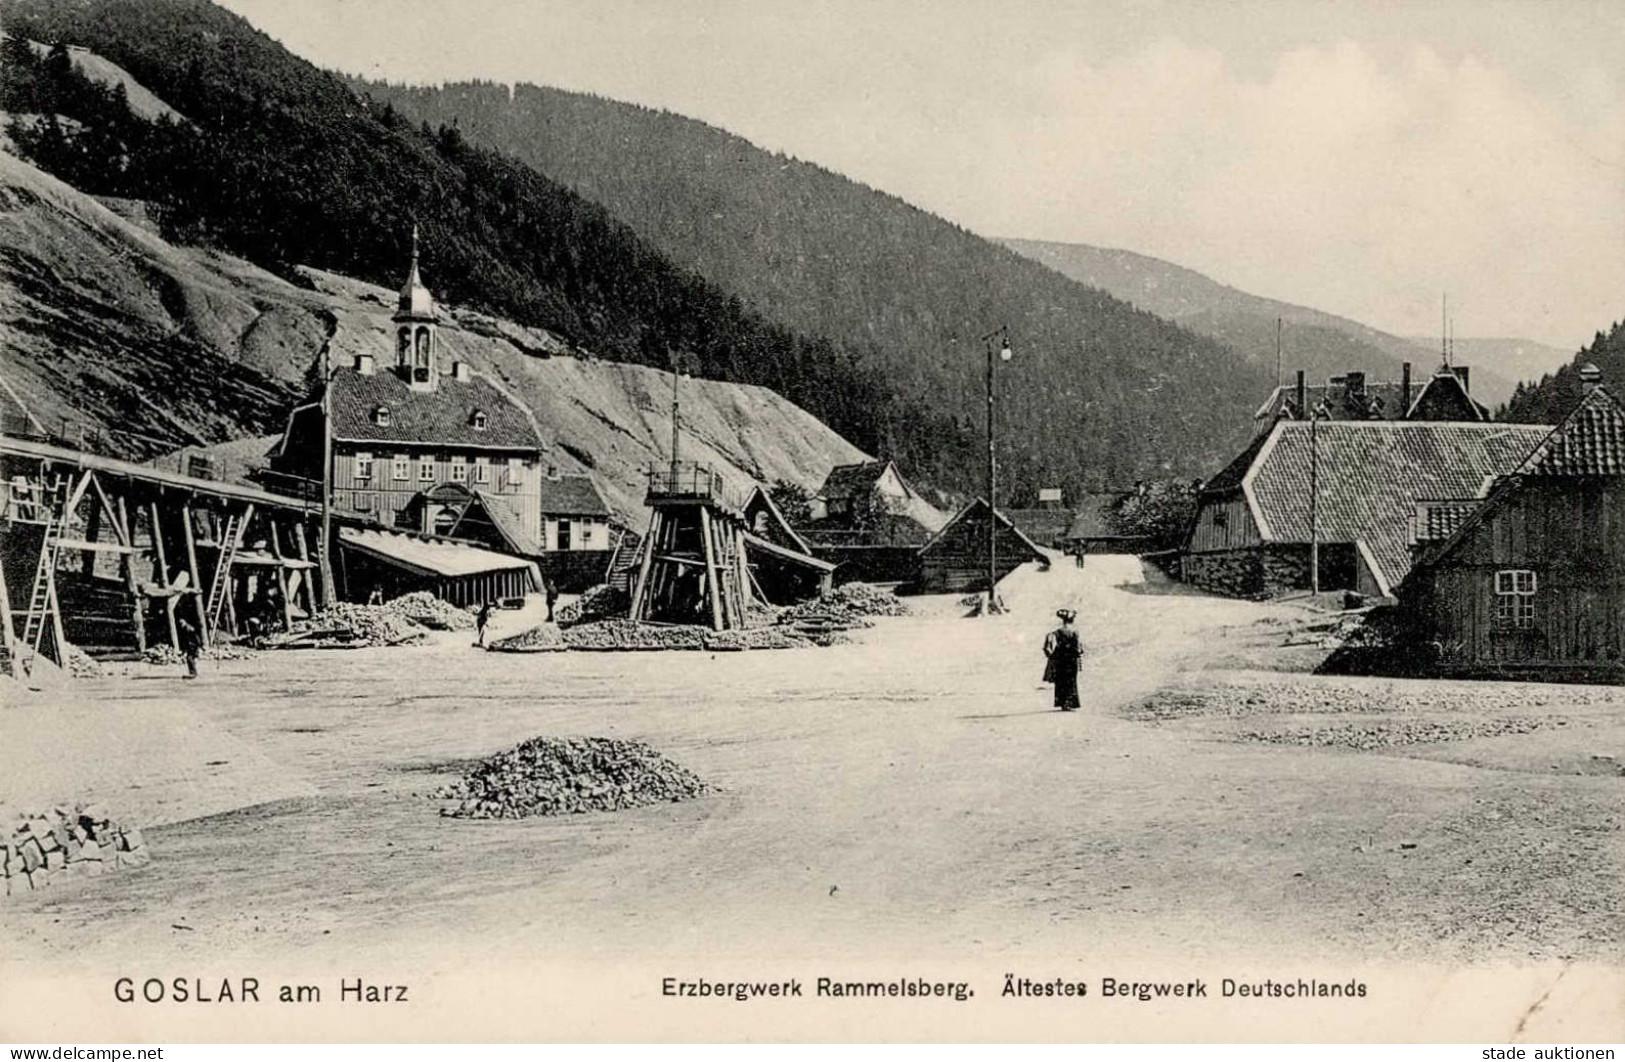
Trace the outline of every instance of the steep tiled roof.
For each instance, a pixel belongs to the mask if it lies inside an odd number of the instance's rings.
[[[1483,503],[1483,498],[1471,499],[1419,500],[1416,505],[1414,529],[1414,541],[1419,543],[1437,541],[1448,537],[1463,524],[1469,515]]]
[[[474,495],[483,507],[488,518],[498,533],[514,553],[523,556],[534,556],[543,552],[541,545],[525,530],[521,516],[514,508],[510,500],[482,490],[475,490]]]
[[[515,403],[479,375],[463,381],[442,374],[434,391],[414,391],[394,373],[382,368],[366,376],[348,367],[337,372],[331,383],[333,436],[337,441],[461,445],[480,447],[539,450],[542,444],[529,417]],[[388,424],[378,424],[374,413],[380,406],[389,409]],[[473,427],[476,411],[486,414],[486,426],[483,430]]]
[[[1439,409],[1454,409],[1468,415],[1459,419],[1487,421],[1492,418],[1488,408],[1471,396],[1462,380],[1455,372],[1442,369],[1431,377],[1417,395],[1405,417],[1413,419],[1441,420],[1436,414]]]
[[[819,491],[819,495],[825,498],[849,497],[872,490],[891,462],[880,460],[836,466],[831,470]]]
[[[1051,546],[1066,536],[1074,521],[1074,513],[1068,508],[1034,508],[1030,509],[1007,509],[1002,511],[1027,537],[1042,545]]]
[[[1386,585],[1395,587],[1410,568],[1409,527],[1417,498],[1480,498],[1491,480],[1514,469],[1550,429],[1542,426],[1464,422],[1363,422],[1321,422],[1315,432],[1315,457],[1318,503],[1318,539],[1322,542],[1363,542]],[[1243,482],[1265,540],[1307,544],[1311,537],[1310,499],[1311,423],[1290,421],[1276,425]]]
[[[1234,490],[1240,487],[1244,478],[1253,465],[1258,454],[1268,442],[1272,435],[1270,431],[1262,431],[1247,447],[1220,472],[1204,483],[1203,488],[1204,492],[1218,492]]]
[[[1597,386],[1587,395],[1576,409],[1534,449],[1516,471],[1521,475],[1559,476],[1566,475],[1625,475],[1625,409],[1606,387]]]
[[[611,512],[590,477],[585,475],[561,475],[556,478],[543,476],[539,483],[540,511],[548,515],[601,516],[607,517]]]
[[[987,502],[979,497],[974,499],[948,520],[921,548],[920,552],[924,553],[946,538],[953,526],[967,519],[985,518],[982,514],[988,510]],[[1002,525],[1012,532],[1031,552],[1033,559],[1040,560],[1047,560],[1047,555],[1008,518],[1004,510],[995,510],[996,524]]]
[[[1305,404],[1312,410],[1324,401],[1334,420],[1373,419],[1370,415],[1371,403],[1380,400],[1380,419],[1393,420],[1402,419],[1407,411],[1402,382],[1386,381],[1369,381],[1364,385],[1368,405],[1364,410],[1349,402],[1345,385],[1341,383],[1305,384]],[[1296,402],[1295,385],[1283,385],[1275,389],[1253,416],[1255,420],[1274,420],[1284,408]],[[1421,390],[1421,382],[1412,384],[1412,399]]]

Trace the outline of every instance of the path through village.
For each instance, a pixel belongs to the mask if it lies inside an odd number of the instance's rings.
[[[0,921],[13,960],[139,962],[144,969],[265,954],[325,962],[370,955],[455,968],[469,955],[487,963],[587,956],[610,963],[687,955],[1083,956],[1314,957],[1316,961],[1620,962],[1625,956],[1621,775],[1606,756],[1625,752],[1622,704],[1615,690],[1330,678],[1261,670],[1258,661],[1307,621],[1305,609],[1199,597],[1144,580],[1131,557],[1019,570],[1005,585],[1011,615],[967,620],[953,598],[917,599],[915,616],[882,620],[852,645],[794,651],[494,654],[470,649],[466,633],[414,648],[269,653],[211,665],[195,684],[152,668],[23,699],[5,714],[10,748],[51,747],[75,762],[102,764],[94,797],[147,822],[155,861],[145,869],[6,903]],[[443,819],[427,794],[468,762],[535,735],[594,735],[646,741],[718,788],[699,800],[616,813],[499,822]],[[1060,605],[1076,607],[1086,646],[1082,713],[1056,713],[1041,682],[1041,641]],[[1360,749],[1346,733],[1389,735],[1426,723],[1457,737]],[[18,802],[53,779],[12,774],[0,798]]]

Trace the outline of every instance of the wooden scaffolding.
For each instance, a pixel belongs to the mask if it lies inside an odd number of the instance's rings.
[[[0,635],[5,647],[25,668],[41,657],[63,664],[68,640],[91,647],[144,649],[162,637],[178,649],[180,614],[197,630],[200,645],[209,646],[221,632],[242,633],[249,624],[244,609],[267,611],[264,622],[287,629],[298,610],[315,611],[314,570],[304,524],[312,515],[308,505],[251,488],[179,474],[9,436],[0,436],[0,519],[5,531],[0,568]],[[150,622],[160,629],[149,637]]]
[[[745,559],[745,528],[742,515],[724,502],[721,476],[702,465],[686,463],[649,471],[645,503],[652,509],[650,526],[642,542],[632,595],[629,617],[639,621],[706,624],[716,631],[746,627],[746,612],[752,599],[751,576]]]

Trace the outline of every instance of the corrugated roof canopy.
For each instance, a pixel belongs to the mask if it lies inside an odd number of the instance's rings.
[[[371,529],[339,528],[339,537],[342,544],[362,551],[383,561],[418,575],[456,578],[498,571],[529,569],[532,587],[540,590],[541,582],[535,565],[527,560],[472,546],[424,539],[404,534]]]

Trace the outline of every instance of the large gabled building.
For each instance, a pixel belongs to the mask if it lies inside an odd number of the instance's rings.
[[[474,508],[480,522],[513,539],[516,552],[533,553],[542,539],[539,487],[543,446],[532,416],[500,388],[459,361],[440,367],[435,301],[420,279],[415,238],[412,262],[394,314],[395,348],[392,362],[380,364],[373,354],[358,354],[352,364],[335,369],[327,386],[332,455],[332,484],[334,513],[350,520],[438,535],[453,535]],[[282,443],[270,458],[274,472],[314,481],[322,480],[323,410],[319,396],[291,412]]]
[[[1198,587],[1234,596],[1268,596],[1311,587],[1310,554],[1318,551],[1321,589],[1352,589],[1372,597],[1390,598],[1410,569],[1410,525],[1416,498],[1481,498],[1494,478],[1513,470],[1550,429],[1544,426],[1474,422],[1346,421],[1308,422],[1283,419],[1258,437],[1201,491],[1197,515],[1181,556],[1182,579]]]
[[[1303,371],[1298,372],[1296,384],[1277,386],[1254,414],[1254,422],[1262,432],[1281,419],[1304,420],[1312,413],[1331,421],[1379,420],[1481,422],[1492,420],[1491,410],[1470,394],[1470,369],[1466,366],[1442,364],[1426,381],[1413,380],[1410,362],[1406,362],[1399,381],[1372,381],[1365,372],[1351,371],[1334,376],[1322,384],[1307,383]]]

